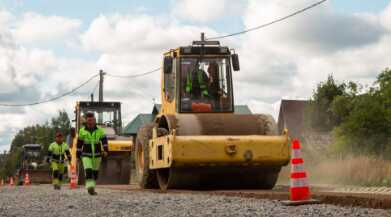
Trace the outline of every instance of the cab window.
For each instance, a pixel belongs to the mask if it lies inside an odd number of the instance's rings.
[[[225,58],[204,58],[200,59],[192,58],[183,58],[181,61],[181,94],[180,107],[182,112],[232,112],[232,91],[229,59]]]
[[[171,66],[172,70],[171,73],[164,73],[164,94],[167,101],[170,102],[174,99],[175,87],[175,79],[176,63],[176,59],[173,59],[172,68]]]

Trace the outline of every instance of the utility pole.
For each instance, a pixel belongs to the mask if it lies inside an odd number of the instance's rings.
[[[102,70],[100,70],[99,73],[99,102],[103,102],[103,90],[104,76],[106,73]],[[98,112],[98,123],[102,123],[103,121],[103,119],[102,112]]]
[[[103,102],[103,88],[104,76],[106,73],[102,70],[100,70],[99,73],[100,80],[99,83],[99,102]]]

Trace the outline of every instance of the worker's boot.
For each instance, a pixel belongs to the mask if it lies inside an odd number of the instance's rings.
[[[62,188],[60,186],[56,184],[55,186],[54,184],[54,189],[56,190],[60,190]]]
[[[92,195],[97,195],[97,193],[93,187],[91,187],[87,189],[89,194]]]

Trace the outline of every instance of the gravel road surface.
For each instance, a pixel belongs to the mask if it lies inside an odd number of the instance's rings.
[[[13,217],[26,216],[53,217],[70,216],[74,217],[101,216],[113,217],[126,216],[243,216],[326,216],[354,216],[391,217],[391,210],[370,209],[355,207],[341,207],[323,204],[294,207],[290,207],[282,206],[278,201],[274,201],[255,199],[197,194],[177,193],[173,194],[165,193],[139,192],[122,191],[106,189],[97,189],[98,196],[89,196],[84,189],[69,190],[66,186],[60,191],[56,191],[46,184],[41,186],[17,187],[0,187],[0,216]]]

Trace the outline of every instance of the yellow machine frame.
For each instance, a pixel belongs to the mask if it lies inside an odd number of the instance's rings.
[[[107,154],[114,156],[119,155],[123,155],[128,153],[129,159],[130,162],[130,158],[131,152],[133,145],[133,140],[110,140],[109,138],[108,143],[108,149],[109,153]],[[72,157],[71,164],[72,165],[76,168],[77,168],[77,150],[78,132],[80,124],[81,123],[76,123],[75,134],[72,139],[71,152]],[[76,122],[80,120],[80,102],[77,102],[75,108]]]
[[[227,164],[234,165],[245,166],[250,164],[256,166],[264,165],[265,166],[272,166],[275,164],[280,164],[290,158],[290,154],[288,144],[288,135],[286,130],[282,136],[195,136],[175,136],[175,129],[172,134],[162,137],[158,137],[155,129],[154,136],[149,145],[150,155],[150,168],[154,169],[189,166],[215,166]]]
[[[231,61],[233,70],[239,71],[238,56],[227,47],[221,47],[218,41],[206,41],[202,33],[201,40],[193,42],[193,46],[181,47],[165,52],[161,76],[161,107],[153,123],[149,123],[141,127],[137,134],[136,157],[137,178],[141,188],[154,188],[158,186],[164,190],[170,188],[190,188],[202,185],[213,186],[217,185],[233,187],[250,187],[270,189],[276,182],[281,167],[289,163],[290,158],[288,130],[284,130],[280,135],[276,135],[275,128],[275,122],[270,115],[258,114],[238,114],[234,113],[233,89],[229,90],[228,94],[232,97],[232,109],[227,109],[222,112],[218,111],[201,113],[184,111],[179,103],[181,95],[179,91],[182,86],[183,78],[179,71],[182,58],[223,58]],[[165,79],[175,79],[175,85],[166,87]],[[227,81],[228,88],[232,88],[232,74],[230,70],[230,77]],[[214,179],[219,177],[229,177],[223,182]]]
[[[252,165],[266,164],[270,165],[277,164],[275,165],[287,164],[290,158],[288,142],[288,131],[286,128],[281,136],[260,136],[256,135],[246,136],[177,136],[175,130],[169,135],[161,137],[157,137],[156,127],[153,132],[153,137],[150,141],[150,168],[154,169],[184,166],[212,166],[218,164],[231,164],[248,165],[250,161]],[[164,90],[164,72],[162,72],[161,81],[161,92],[162,106],[157,118],[158,119],[165,115],[174,115],[178,114],[176,110],[177,100],[177,96],[170,102],[166,100]],[[168,56],[181,58],[180,48],[165,53],[164,56]],[[223,57],[220,55],[205,55],[205,57]],[[252,155],[251,159],[248,159],[247,155]],[[191,55],[186,55],[186,57],[191,57]],[[177,86],[175,84],[175,94]]]

